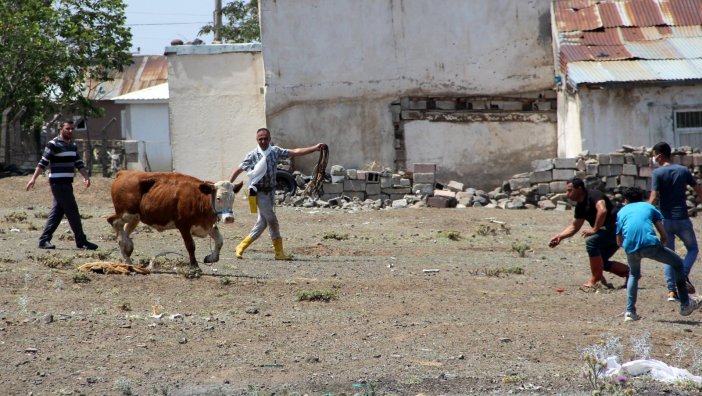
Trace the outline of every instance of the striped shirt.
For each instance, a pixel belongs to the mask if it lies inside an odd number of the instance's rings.
[[[275,177],[278,161],[282,158],[289,158],[289,151],[290,150],[270,145],[270,152],[266,157],[266,175],[259,181],[255,185],[258,191],[272,191],[275,187]],[[253,169],[256,164],[260,161],[263,156],[257,149],[255,149],[248,153],[245,158],[239,166],[239,168],[245,171],[249,171]]]
[[[75,172],[75,168],[80,169],[86,167],[78,152],[76,144],[72,142],[66,142],[58,136],[48,142],[43,153],[38,165],[41,169],[45,169],[49,168],[49,174],[50,182],[57,183],[72,183]]]

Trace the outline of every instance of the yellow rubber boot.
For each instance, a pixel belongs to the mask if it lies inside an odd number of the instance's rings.
[[[254,240],[249,236],[248,236],[236,247],[235,252],[236,256],[238,259],[242,259],[244,251],[249,247]]]
[[[275,260],[292,260],[293,256],[284,253],[282,239],[277,239],[272,241],[273,243],[274,248],[275,252]]]

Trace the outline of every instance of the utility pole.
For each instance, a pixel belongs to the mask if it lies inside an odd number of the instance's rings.
[[[222,16],[222,0],[215,0],[214,23],[214,41],[221,43],[221,38]]]

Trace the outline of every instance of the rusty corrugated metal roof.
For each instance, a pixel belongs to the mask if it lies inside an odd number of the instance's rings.
[[[114,72],[112,75],[113,80],[105,82],[91,82],[88,97],[95,100],[108,100],[121,95],[140,90],[153,86],[168,82],[168,64],[166,56],[154,55],[143,56],[137,55],[133,57],[134,62],[121,73]]]
[[[649,60],[594,62],[574,62],[569,65],[568,79],[570,84],[574,86],[588,83],[593,84],[610,82],[664,81],[687,80],[702,80],[702,59],[686,60]]]
[[[695,67],[684,66],[685,62],[669,64],[673,69],[664,73],[652,73],[659,64],[648,64],[643,68],[635,63],[645,60],[702,60],[702,0],[554,0],[554,9],[558,39],[558,60],[562,72],[566,73],[569,81],[576,84],[589,79],[572,77],[571,65],[577,62],[577,72],[583,74],[593,73],[592,79],[605,83],[608,74],[616,81],[636,81],[619,79],[626,74],[625,68],[631,68],[627,78],[675,77],[675,70],[683,74],[674,80],[689,78],[689,73],[701,71]],[[599,64],[590,68],[582,65],[589,62]]]

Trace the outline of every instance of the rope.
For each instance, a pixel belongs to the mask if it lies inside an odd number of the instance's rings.
[[[313,195],[318,198],[320,194],[319,194],[322,188],[329,156],[329,149],[326,144],[322,144],[319,157],[318,162],[313,171],[312,179],[308,182],[302,195],[312,197]]]

